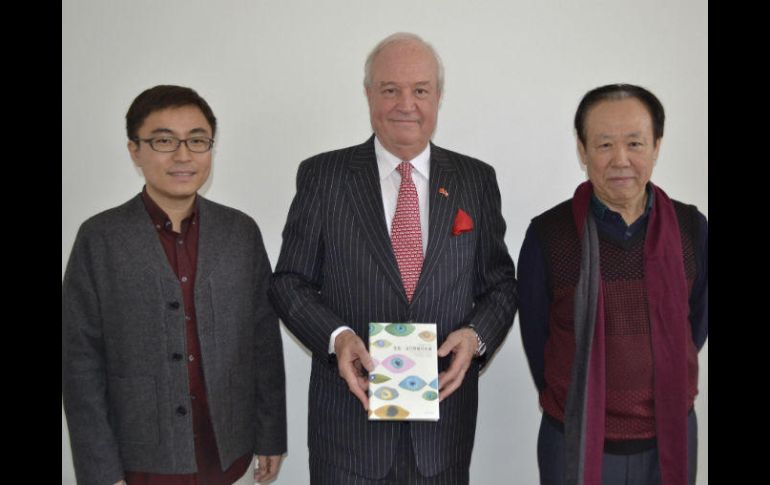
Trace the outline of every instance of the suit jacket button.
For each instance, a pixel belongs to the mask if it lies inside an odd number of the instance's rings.
[[[184,406],[178,406],[176,410],[176,414],[179,416],[184,416],[187,414],[187,410],[186,409]]]
[[[183,356],[183,355],[179,353],[175,353],[173,354],[172,355],[172,359],[176,361],[178,361],[182,360]]]
[[[177,301],[172,301],[174,302],[169,302],[169,307],[174,310],[179,309],[180,305],[181,304]]]

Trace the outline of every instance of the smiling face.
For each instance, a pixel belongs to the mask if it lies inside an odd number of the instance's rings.
[[[634,214],[639,215],[643,212],[646,184],[650,180],[653,168],[659,152],[661,138],[654,141],[652,119],[644,104],[636,98],[600,102],[588,112],[585,123],[586,146],[578,139],[578,149],[582,162],[586,165],[588,176],[593,185],[596,196],[610,208],[623,214]]]
[[[435,58],[425,46],[415,41],[405,40],[385,46],[373,61],[371,83],[366,89],[372,127],[378,139],[387,150],[403,160],[411,160],[425,149],[436,127],[438,108],[441,94],[438,85],[438,65]]]
[[[128,149],[133,160],[142,170],[145,178],[147,191],[150,196],[161,208],[172,207],[192,203],[198,190],[206,181],[210,172],[212,156],[211,150],[204,153],[193,153],[183,142],[176,151],[164,153],[153,150],[146,141],[128,141]],[[203,136],[212,137],[212,129],[202,112],[197,106],[189,105],[159,110],[151,113],[137,131],[138,139],[148,139],[164,135],[173,136],[179,139],[186,139],[193,136]]]

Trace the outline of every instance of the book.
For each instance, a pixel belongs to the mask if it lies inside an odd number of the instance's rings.
[[[369,420],[418,420],[439,421],[437,338],[436,323],[369,323],[369,351],[375,366],[374,371],[369,373]]]

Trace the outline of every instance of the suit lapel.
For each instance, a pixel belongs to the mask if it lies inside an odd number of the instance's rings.
[[[426,285],[432,271],[436,269],[440,257],[449,242],[450,233],[459,197],[459,187],[456,182],[456,169],[445,151],[435,145],[431,144],[431,162],[429,188],[429,236],[428,245],[420,277],[412,301],[415,301]]]
[[[363,229],[364,238],[370,246],[375,259],[392,285],[397,289],[406,302],[406,297],[388,233],[385,219],[379,175],[374,148],[374,135],[368,141],[358,147],[349,162],[348,187],[348,194],[351,199],[351,205],[360,225]]]

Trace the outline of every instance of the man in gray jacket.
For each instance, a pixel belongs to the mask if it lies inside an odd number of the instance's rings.
[[[257,454],[256,481],[270,481],[277,475],[286,445],[285,381],[281,338],[277,319],[266,296],[272,270],[255,220],[241,212],[204,199],[196,193],[209,176],[217,121],[206,101],[190,88],[158,85],[139,94],[126,114],[129,153],[147,181],[143,191],[126,203],[90,218],[79,229],[64,277],[62,295],[62,372],[63,398],[78,483],[86,485],[137,484],[170,484],[229,485],[244,475]]]

